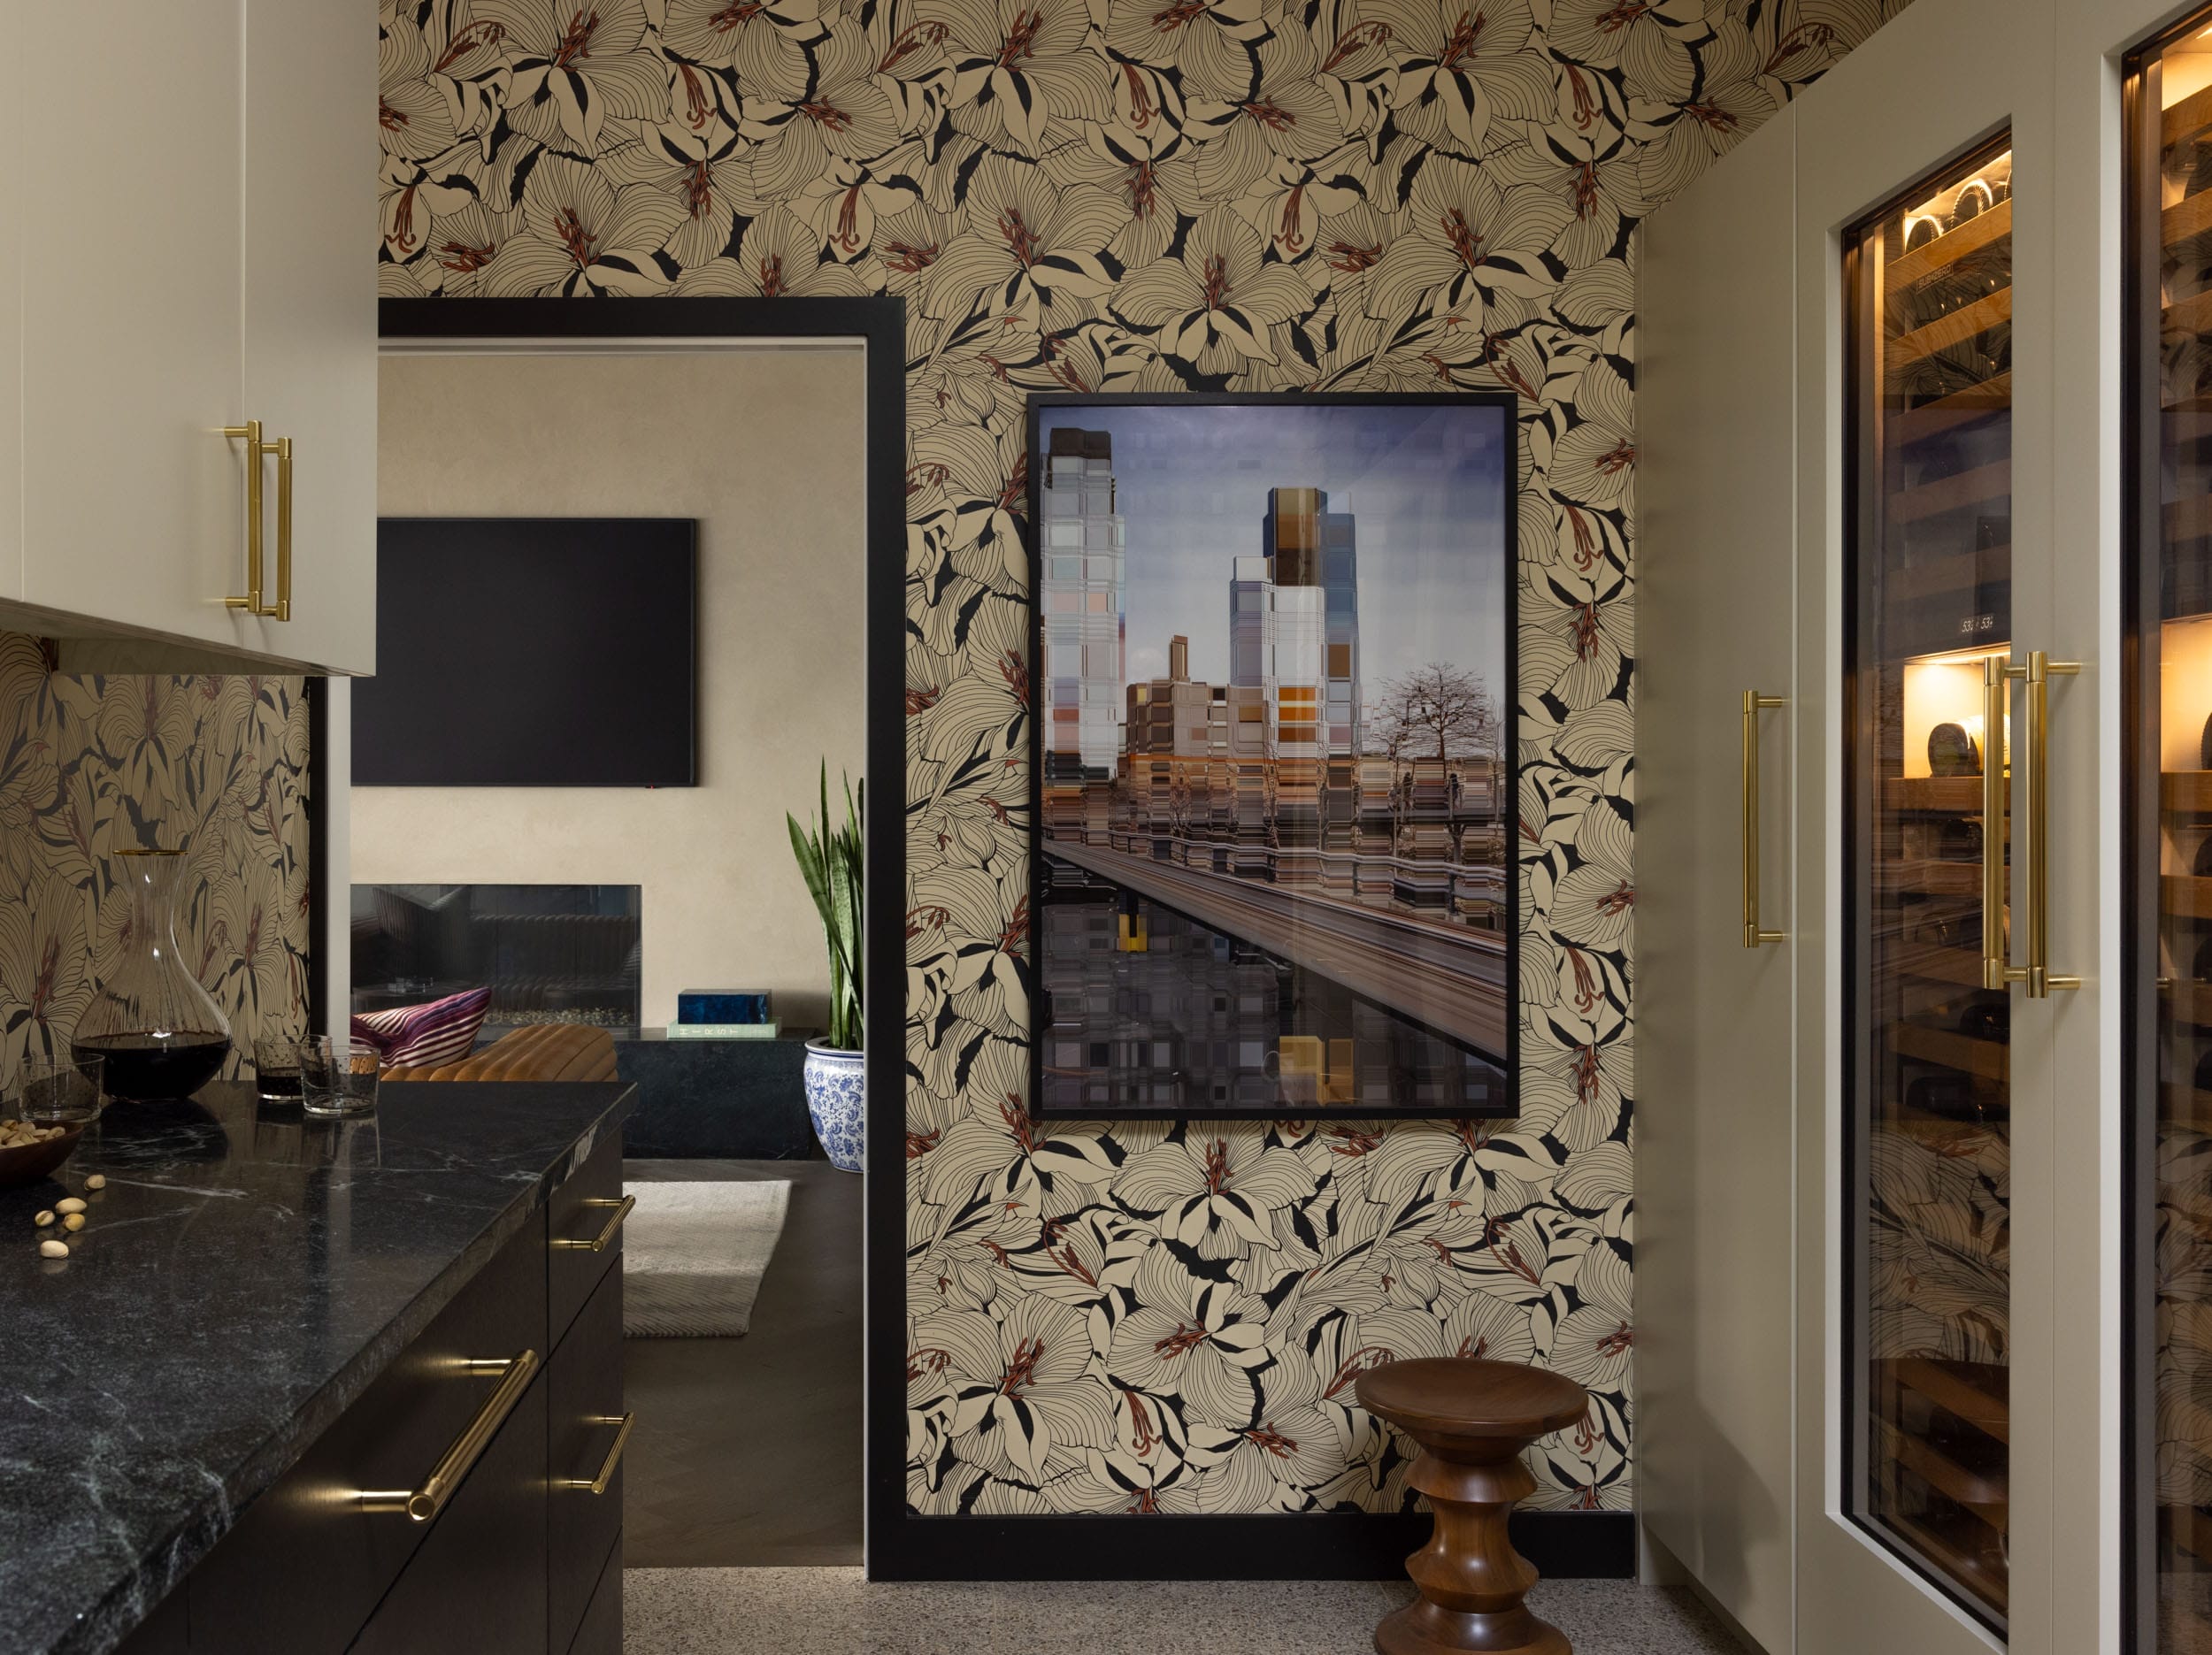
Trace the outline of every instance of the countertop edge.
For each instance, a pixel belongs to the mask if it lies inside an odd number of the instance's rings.
[[[635,1112],[636,1087],[629,1083],[619,1083],[624,1089],[538,1177],[518,1193],[387,1326],[288,1419],[136,1566],[135,1569],[50,1646],[50,1655],[108,1655],[140,1627],[234,1526],[245,1509],[284,1475],[382,1373],[392,1359],[415,1339],[497,1253],[610,1130],[618,1128]]]

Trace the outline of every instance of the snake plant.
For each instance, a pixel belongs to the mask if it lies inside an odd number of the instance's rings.
[[[860,1050],[863,1038],[863,932],[864,779],[856,793],[849,778],[846,778],[846,816],[841,826],[832,825],[825,762],[822,767],[819,817],[804,828],[787,813],[787,818],[795,854],[823,923],[827,944],[831,985],[827,1045],[844,1050]]]

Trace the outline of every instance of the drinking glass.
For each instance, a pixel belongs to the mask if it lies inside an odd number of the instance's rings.
[[[301,1040],[292,1036],[261,1036],[253,1042],[253,1055],[259,1098],[270,1102],[297,1103],[301,1100]]]
[[[103,1103],[104,1062],[99,1055],[63,1055],[52,1057],[26,1057],[19,1074],[20,1117],[39,1125],[79,1125],[96,1118]]]
[[[341,1037],[314,1036],[297,1043],[303,1114],[324,1116],[363,1115],[375,1108],[381,1056],[377,1047],[366,1042]]]

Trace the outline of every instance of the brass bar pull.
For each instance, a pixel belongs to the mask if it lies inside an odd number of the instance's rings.
[[[2013,667],[2005,655],[1992,655],[1984,659],[1984,736],[1982,762],[1982,972],[1984,988],[2001,991],[2012,983],[2026,981],[2026,970],[2010,966],[2006,923],[2006,777],[2008,681],[2025,678],[2025,670]]]
[[[2027,694],[2025,792],[2022,817],[2022,843],[2026,880],[2026,991],[2029,998],[2047,998],[2051,991],[2079,989],[2079,977],[2053,975],[2049,970],[2049,886],[2048,866],[2049,815],[2048,684],[2051,677],[2077,675],[2081,669],[2078,662],[2052,662],[2044,650],[2031,651],[2025,678]]]
[[[470,1361],[465,1365],[470,1372],[502,1372],[500,1383],[442,1455],[421,1485],[412,1490],[361,1491],[355,1498],[361,1510],[377,1513],[403,1513],[417,1523],[434,1520],[523,1396],[541,1362],[534,1349],[525,1349],[511,1360]]]
[[[1786,932],[1762,930],[1760,919],[1760,782],[1757,714],[1763,709],[1786,706],[1786,697],[1763,695],[1754,690],[1747,690],[1742,701],[1742,895],[1743,945],[1747,950],[1786,940]]]
[[[556,1485],[562,1488],[587,1491],[595,1496],[603,1495],[618,1466],[634,1422],[634,1412],[626,1412],[618,1418],[598,1417],[589,1422],[603,1426],[611,1425],[618,1428],[611,1446],[595,1476],[590,1479],[574,1478],[563,1479]]]
[[[555,1250],[586,1250],[595,1253],[603,1252],[611,1242],[635,1204],[636,1197],[626,1194],[618,1200],[607,1198],[595,1198],[585,1200],[581,1205],[589,1208],[612,1209],[611,1214],[596,1235],[591,1238],[573,1237],[553,1237],[549,1245]]]
[[[265,560],[262,457],[267,450],[263,441],[261,421],[250,418],[244,425],[223,427],[222,433],[227,439],[243,441],[246,450],[247,563],[245,594],[226,596],[226,607],[255,615],[263,614]]]
[[[288,436],[278,439],[273,446],[278,463],[277,545],[276,567],[277,593],[275,605],[257,612],[282,623],[291,620],[293,553],[293,439]]]

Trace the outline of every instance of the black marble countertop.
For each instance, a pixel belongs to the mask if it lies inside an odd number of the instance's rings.
[[[631,1109],[632,1089],[620,1084],[428,1083],[386,1085],[374,1115],[350,1122],[303,1120],[298,1109],[260,1105],[248,1086],[214,1084],[188,1105],[111,1105],[53,1181],[0,1192],[0,1655],[102,1655],[130,1631],[231,1526],[241,1508],[277,1479],[488,1261],[595,1139],[616,1128]],[[107,1176],[66,1260],[42,1259],[32,1218],[96,1171]]]

